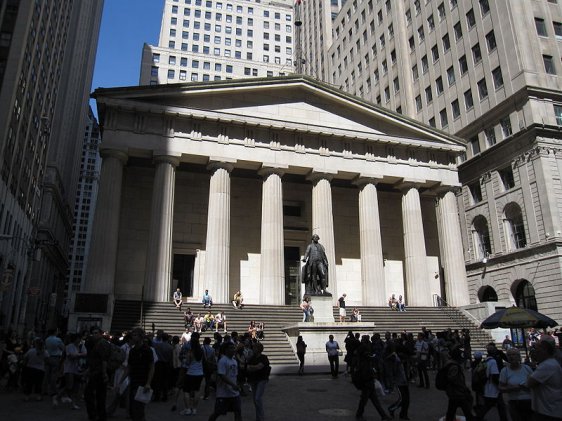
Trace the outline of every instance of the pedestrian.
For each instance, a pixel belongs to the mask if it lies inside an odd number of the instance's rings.
[[[145,341],[145,335],[143,329],[139,328],[134,328],[131,333],[132,346],[130,350],[127,362],[127,366],[123,374],[122,381],[129,376],[129,406],[130,416],[133,421],[144,421],[145,417],[145,403],[136,400],[135,397],[140,387],[143,393],[149,393],[151,384],[154,374],[154,354],[152,349]]]
[[[55,408],[59,403],[59,394],[57,384],[61,371],[65,346],[63,341],[57,336],[58,332],[58,329],[49,329],[47,338],[45,340],[45,348],[49,356],[45,363],[45,374],[47,382],[48,392],[52,399],[52,404]]]
[[[264,345],[260,342],[254,342],[252,346],[253,355],[248,362],[247,371],[248,382],[251,386],[256,415],[256,421],[264,421],[265,419],[263,401],[263,397],[271,370],[270,362],[267,356],[263,354]]]
[[[306,295],[305,295],[301,304],[300,303],[300,307],[303,312],[303,322],[309,322],[310,320],[310,311],[309,313],[310,305],[310,298]]]
[[[499,389],[499,373],[498,364],[494,356],[495,345],[489,344],[487,347],[487,357],[485,361],[486,365],[486,382],[484,386],[484,391],[483,395],[484,399],[484,404],[477,411],[478,416],[483,419],[485,414],[493,407],[496,407],[499,415],[500,421],[507,421],[507,416],[504,402]]]
[[[427,370],[429,359],[429,344],[425,341],[425,337],[423,333],[419,333],[418,338],[415,344],[418,372],[419,382],[418,387],[423,388],[423,387],[428,388],[430,387],[428,374]]]
[[[456,410],[460,407],[467,421],[472,421],[476,419],[472,411],[472,404],[473,400],[471,391],[467,386],[463,366],[463,355],[460,348],[456,347],[449,352],[446,350],[442,351],[441,358],[443,362],[443,366],[438,372],[436,379],[436,387],[446,392],[448,399],[448,403],[445,421],[454,421],[456,418]],[[444,385],[439,385],[439,377],[444,376]]]
[[[81,408],[76,404],[78,396],[78,392],[82,381],[82,375],[83,367],[81,363],[87,356],[86,348],[81,342],[81,337],[77,334],[70,334],[70,342],[66,347],[66,357],[64,361],[64,371],[66,395],[61,400],[72,404],[72,409],[77,410]]]
[[[304,341],[301,335],[299,335],[296,344],[297,356],[299,360],[299,369],[298,374],[303,376],[304,372],[305,357],[307,345]]]
[[[203,360],[204,353],[200,343],[200,333],[193,333],[185,356],[187,368],[183,389],[184,393],[184,403],[185,409],[179,413],[182,415],[196,415],[199,398],[198,397],[201,384],[204,377]]]
[[[176,308],[180,311],[183,303],[182,293],[179,286],[173,294],[173,301]]]
[[[364,411],[367,401],[370,400],[383,421],[392,419],[385,412],[376,394],[375,387],[375,377],[373,364],[373,360],[371,356],[371,346],[368,335],[364,335],[361,339],[361,343],[355,352],[352,364],[352,382],[361,392],[358,407],[356,413],[356,420],[361,421],[366,420],[363,416]]]
[[[346,295],[344,292],[341,297],[338,299],[339,315],[339,321],[341,322],[345,322],[346,318],[346,305],[345,298],[346,300]]]
[[[528,379],[527,384],[531,391],[532,408],[534,412],[533,421],[558,421],[562,420],[562,369],[560,365],[554,357],[556,349],[554,339],[550,337],[538,340],[535,351],[535,358],[538,362],[538,366]]]
[[[215,421],[220,415],[225,415],[229,412],[234,412],[235,421],[242,421],[241,408],[240,389],[237,384],[238,368],[237,362],[234,358],[235,351],[235,347],[234,343],[225,341],[221,348],[221,352],[222,356],[218,362],[217,369],[217,381],[216,398],[214,411],[209,418],[209,421]]]
[[[106,396],[109,377],[108,378],[107,366],[111,351],[109,343],[104,339],[102,330],[96,326],[92,326],[90,330],[90,335],[86,340],[85,345],[87,353],[87,358],[86,385],[84,392],[84,396],[88,417],[91,420],[106,421],[107,417],[106,408]]]
[[[532,373],[532,369],[529,366],[521,364],[521,352],[516,348],[508,348],[506,352],[508,360],[508,364],[501,370],[499,378],[499,389],[506,395],[510,416],[512,421],[527,421],[532,419],[531,395],[527,386],[526,386],[528,378]]]
[[[174,350],[169,341],[169,335],[162,331],[158,333],[157,339],[153,343],[153,347],[156,353],[157,357],[155,364],[155,368],[154,377],[152,383],[152,387],[154,392],[153,397],[153,401],[158,401],[167,402],[170,384],[170,379],[172,375],[173,352]]]
[[[215,383],[213,379],[216,375],[217,367],[217,362],[215,350],[211,345],[211,338],[209,337],[204,338],[202,349],[203,351],[203,368],[205,381],[204,394],[203,399],[206,400],[208,399],[210,393],[211,385],[215,386]]]
[[[360,343],[360,334],[358,333],[354,334],[350,329],[344,341],[346,352],[344,359],[345,364],[346,362],[346,368],[345,375],[350,374],[350,369],[355,350],[356,350]]]
[[[45,364],[49,356],[48,352],[45,350],[44,341],[39,338],[34,338],[33,345],[24,355],[23,360],[23,387],[25,396],[24,400],[29,402],[32,393],[36,393],[36,401],[42,401],[42,387],[45,371]]]
[[[330,365],[331,374],[333,378],[337,378],[339,373],[339,360],[340,348],[338,342],[334,340],[334,336],[329,334],[329,341],[327,341],[325,346],[329,361]]]
[[[399,416],[400,420],[409,420],[408,414],[410,399],[409,385],[407,380],[403,363],[396,350],[396,343],[392,343],[390,346],[390,353],[387,358],[392,364],[391,368],[392,382],[398,389],[398,399],[388,407],[388,410],[391,418],[394,418],[394,414],[399,408],[400,410]]]

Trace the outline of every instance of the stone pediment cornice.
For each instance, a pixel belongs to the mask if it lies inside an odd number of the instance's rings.
[[[339,138],[345,141],[359,140],[376,142],[391,145],[396,145],[433,150],[447,151],[455,153],[465,152],[465,146],[449,143],[442,143],[435,141],[388,135],[379,133],[370,133],[362,131],[315,125],[254,116],[250,116],[222,111],[203,109],[178,107],[134,101],[126,99],[109,98],[105,97],[96,99],[106,106],[106,112],[104,129],[119,130],[115,125],[116,120],[112,114],[120,112],[150,115],[159,115],[168,122],[170,117],[190,119],[197,121],[213,121],[224,124],[284,131],[296,134],[315,135],[320,137]],[[145,124],[135,126],[137,132],[142,129],[147,133],[151,133],[151,128]],[[140,117],[136,117],[137,120],[145,120]],[[157,134],[162,134],[159,130]],[[168,129],[168,133],[172,130]]]

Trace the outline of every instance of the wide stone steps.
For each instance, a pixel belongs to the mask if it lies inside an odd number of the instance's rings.
[[[434,332],[446,330],[447,328],[456,329],[468,328],[471,332],[473,350],[485,350],[485,344],[492,340],[486,331],[481,330],[459,310],[454,308],[416,307],[409,307],[406,312],[396,312],[384,307],[361,307],[362,322],[375,322],[375,331],[382,334],[386,331],[395,332],[405,331],[415,333],[421,331],[422,325]],[[222,309],[226,314],[228,331],[236,331],[240,334],[246,332],[250,321],[263,322],[265,326],[265,338],[263,342],[267,354],[274,365],[297,366],[297,359],[282,328],[302,321],[302,313],[298,306],[281,306],[247,305],[241,310],[234,309],[232,305],[217,304],[211,309],[214,315]],[[161,303],[144,303],[142,311],[145,323],[141,323],[141,301],[116,300],[115,304],[111,332],[119,332],[141,326],[148,331],[161,329],[172,335],[180,335],[184,330],[183,313],[178,311],[171,302]],[[189,305],[194,313],[205,312],[200,303],[189,303],[183,306],[184,311]],[[334,320],[339,320],[338,309],[334,308]],[[212,336],[213,332],[206,331],[202,336]],[[348,320],[352,310],[348,308]]]

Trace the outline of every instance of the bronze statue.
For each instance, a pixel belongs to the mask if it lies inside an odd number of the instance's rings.
[[[311,295],[322,294],[327,293],[326,289],[328,286],[328,262],[324,247],[318,242],[319,237],[316,233],[312,237],[312,242],[307,247],[304,257],[302,261],[306,263],[302,271],[302,278],[306,286],[305,293]]]

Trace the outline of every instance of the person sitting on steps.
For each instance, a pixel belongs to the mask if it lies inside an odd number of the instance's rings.
[[[243,297],[241,292],[239,289],[234,295],[232,303],[235,309],[242,309],[243,307]]]

